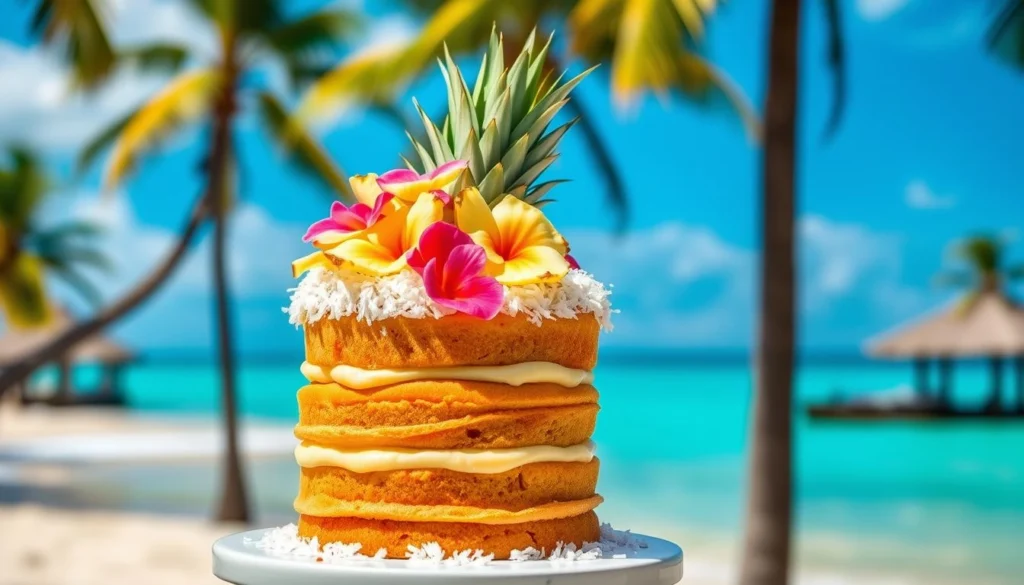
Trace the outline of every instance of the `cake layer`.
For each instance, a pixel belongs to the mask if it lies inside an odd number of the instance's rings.
[[[595,446],[592,442],[568,447],[558,447],[542,445],[509,449],[461,449],[455,450],[387,449],[344,449],[304,442],[295,448],[296,462],[303,468],[331,467],[344,469],[357,473],[422,469],[444,469],[456,472],[476,474],[500,474],[534,463],[587,463],[594,459]]]
[[[350,365],[320,366],[303,361],[299,371],[310,381],[316,383],[337,383],[353,389],[369,389],[413,381],[454,380],[499,383],[515,387],[536,383],[552,383],[569,388],[593,382],[593,376],[589,371],[569,368],[550,362],[528,362],[516,364],[492,366],[458,366],[419,368],[392,368],[374,369],[358,368]]]
[[[371,520],[356,518],[326,518],[300,515],[298,525],[299,535],[308,538],[317,537],[321,544],[333,542],[362,544],[362,553],[371,555],[381,548],[387,549],[389,558],[404,559],[409,545],[419,546],[436,541],[448,555],[456,551],[482,549],[485,554],[494,553],[496,559],[506,560],[512,550],[524,550],[530,547],[549,552],[560,542],[581,546],[586,542],[597,542],[600,538],[600,528],[596,514],[591,511],[577,516],[553,520],[504,525],[426,522],[410,522]]]
[[[521,466],[502,473],[486,474],[457,472],[444,469],[422,469],[359,473],[335,467],[301,468],[299,500],[307,500],[318,495],[344,501],[389,503],[419,506],[458,506],[518,511],[553,502],[584,500],[594,495],[598,476],[599,460],[594,459],[585,463],[535,463]]]
[[[305,409],[300,402],[300,421],[295,430],[295,436],[301,440],[318,444],[348,448],[391,447],[418,449],[504,449],[536,445],[548,445],[566,447],[586,442],[593,433],[599,408],[596,404],[586,404],[540,408],[505,410],[430,422],[431,418],[424,418],[422,410],[410,410],[406,425],[397,420],[390,424],[380,424],[371,416],[367,424],[338,424],[334,421],[315,418],[313,409]]]
[[[532,384],[518,388],[496,383],[442,380],[409,382],[375,389],[357,390],[334,384],[310,384],[298,390],[299,425],[350,425],[368,427],[432,423],[500,411],[597,404],[598,392],[590,385],[567,388],[554,384]]]
[[[546,319],[541,326],[533,325],[524,316],[512,317],[502,314],[490,320],[481,320],[466,315],[456,314],[437,319],[430,318],[416,319],[397,317],[368,324],[351,316],[338,319],[324,319],[304,325],[307,362],[328,367],[343,364],[367,369],[388,368],[414,368],[471,365],[479,366],[517,364],[527,362],[553,362],[572,369],[592,370],[596,363],[599,325],[593,314],[584,314],[575,319]]]
[[[603,500],[601,496],[595,495],[579,500],[546,503],[519,510],[470,506],[438,505],[414,505],[389,502],[353,501],[338,499],[324,493],[299,494],[294,503],[294,509],[300,514],[322,517],[344,517],[415,522],[442,522],[499,525],[558,519],[579,515],[596,508]]]

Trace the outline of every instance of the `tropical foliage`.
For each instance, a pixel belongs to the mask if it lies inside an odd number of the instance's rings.
[[[950,251],[951,260],[958,266],[939,275],[936,280],[940,285],[969,289],[974,292],[987,291],[1001,292],[1003,286],[1018,280],[1024,280],[1024,263],[1007,265],[1005,254],[1009,242],[1008,238],[990,234],[980,234],[965,238],[953,244]]]
[[[1005,61],[1019,68],[1024,68],[1024,0],[1007,0],[1002,10],[990,27],[988,35],[988,44],[991,51]]]
[[[526,0],[511,2],[500,0],[413,0],[407,4],[427,14],[427,21],[417,36],[401,46],[348,59],[312,86],[303,103],[306,115],[325,115],[357,97],[373,96],[377,100],[392,101],[407,83],[424,72],[438,59],[470,53],[490,46],[494,23],[502,32],[505,55],[515,55],[534,42],[534,31],[550,31],[567,25],[571,55],[583,58],[588,64],[611,63],[612,88],[620,103],[628,103],[643,87],[680,95],[700,104],[729,103],[755,133],[757,120],[743,97],[728,80],[699,54],[705,19],[714,11],[718,0]],[[626,188],[608,148],[582,102],[577,98],[566,104],[569,114],[575,116],[596,164],[604,176],[611,200],[625,216]],[[541,79],[552,71],[565,71],[565,65],[546,47],[538,47],[532,61]],[[430,126],[421,142],[430,142]],[[483,125],[477,131],[477,140],[482,140]],[[452,148],[461,148],[464,143],[454,142]],[[486,177],[473,176],[478,183]]]
[[[52,315],[51,301],[47,292],[46,274],[60,280],[70,289],[91,303],[99,303],[100,295],[85,271],[92,269],[106,269],[109,263],[96,246],[97,227],[84,222],[71,221],[51,226],[40,221],[41,208],[51,187],[40,161],[32,151],[13,146],[6,153],[0,171],[0,304],[9,325],[16,327],[33,327],[47,324]]]

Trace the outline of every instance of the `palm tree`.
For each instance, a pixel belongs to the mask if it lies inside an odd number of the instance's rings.
[[[99,293],[82,269],[108,269],[109,263],[95,246],[96,226],[83,222],[72,221],[54,225],[40,224],[38,214],[50,187],[41,163],[33,152],[20,147],[10,147],[6,153],[6,159],[0,167],[0,304],[9,327],[24,328],[46,325],[52,317],[52,309],[44,276],[48,274],[59,280],[88,302],[95,304],[100,301]]]
[[[1008,243],[1007,238],[989,234],[980,234],[965,238],[955,243],[951,249],[951,258],[959,265],[955,268],[939,274],[936,279],[937,283],[944,286],[968,290],[958,310],[965,315],[971,311],[985,295],[994,295],[1009,306],[1016,306],[1015,302],[1006,295],[1006,286],[1015,282],[1024,280],[1024,263],[1007,266],[1005,260],[1005,254]],[[991,359],[992,379],[992,387],[990,397],[985,407],[987,411],[996,412],[1002,410],[1002,377],[1003,359],[999,355]],[[1024,405],[1024,396],[1018,396],[1018,406]],[[1018,391],[1024,391],[1024,386],[1018,385]],[[1019,368],[1018,375],[1024,375]]]
[[[702,36],[704,17],[713,10],[718,0],[556,0],[411,0],[406,3],[430,15],[418,36],[403,46],[369,55],[361,55],[346,61],[311,87],[305,101],[307,111],[323,113],[347,98],[355,86],[390,104],[403,85],[431,67],[447,48],[454,56],[483,50],[495,25],[502,31],[507,57],[517,56],[532,31],[549,31],[566,21],[571,29],[571,52],[593,63],[610,62],[613,90],[623,101],[638,89],[649,87],[664,92],[673,91],[699,103],[713,103],[719,96],[736,109],[752,131],[756,132],[756,118],[740,93],[724,76],[698,54],[698,42]],[[577,120],[596,165],[604,177],[610,201],[617,207],[621,228],[627,216],[626,187],[607,147],[584,103],[578,95],[567,103],[567,108]],[[564,65],[553,52],[548,52],[548,71],[564,71]]]
[[[249,513],[237,438],[235,365],[225,253],[227,221],[236,193],[234,177],[238,161],[234,146],[234,121],[241,104],[255,103],[266,129],[285,146],[293,161],[341,195],[349,195],[347,180],[311,135],[294,122],[282,100],[246,76],[262,58],[278,59],[295,83],[305,83],[323,70],[323,49],[331,47],[336,39],[353,29],[358,19],[348,10],[324,9],[289,21],[285,16],[282,3],[274,0],[187,0],[190,6],[210,21],[218,35],[219,55],[214,63],[200,63],[177,76],[157,95],[104,132],[84,149],[80,166],[85,166],[110,143],[114,146],[103,181],[108,188],[119,184],[158,141],[191,124],[207,124],[210,128],[207,151],[201,166],[206,178],[206,188],[198,198],[177,247],[149,278],[119,302],[34,354],[26,362],[0,376],[0,390],[24,378],[39,365],[138,306],[166,280],[183,257],[199,226],[208,219],[213,223],[212,259],[226,444],[222,490],[216,516],[222,520],[246,521]],[[83,45],[79,35],[92,39],[102,27],[81,24],[83,11],[95,17],[97,0],[87,1],[91,10],[65,11],[63,1],[43,0],[37,21],[52,19],[47,27],[61,32],[77,72]],[[185,48],[165,44],[124,50],[121,56],[171,68],[197,61]],[[85,65],[83,71],[109,70]],[[94,79],[93,74],[82,74],[81,79]]]

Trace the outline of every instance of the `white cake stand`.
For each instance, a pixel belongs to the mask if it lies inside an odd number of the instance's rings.
[[[647,543],[647,547],[626,554],[627,558],[607,558],[596,560],[555,563],[548,561],[530,561],[524,562],[494,561],[485,566],[426,566],[403,560],[363,560],[332,564],[306,559],[275,557],[245,541],[258,541],[268,529],[261,529],[226,536],[213,544],[213,573],[220,579],[238,585],[440,585],[479,583],[491,585],[674,585],[682,579],[683,552],[676,544],[660,539],[637,535]]]

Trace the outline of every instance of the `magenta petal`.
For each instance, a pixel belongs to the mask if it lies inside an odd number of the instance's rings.
[[[311,225],[302,239],[303,242],[308,242],[312,241],[324,233],[331,232],[340,231],[336,222],[330,218],[325,218],[327,219],[319,220]]]
[[[463,283],[479,275],[486,265],[486,253],[481,246],[474,244],[462,244],[452,248],[443,267],[442,284],[446,292],[459,290]]]
[[[420,176],[414,171],[407,169],[396,169],[388,172],[381,175],[377,178],[377,182],[381,189],[387,191],[388,187],[396,184],[412,182],[419,180]]]
[[[430,258],[424,265],[421,271],[416,271],[421,275],[426,293],[434,301],[445,306],[442,301],[444,301],[446,297],[442,288],[441,277],[437,268],[437,259]]]
[[[469,315],[486,320],[492,319],[499,313],[504,301],[504,288],[493,277],[485,276],[475,276],[462,284],[456,298],[449,300],[443,305]]]
[[[408,251],[406,255],[407,264],[418,274],[422,277],[427,260],[419,250],[419,248],[415,248]]]
[[[451,195],[446,192],[442,190],[435,190],[431,192],[435,198],[441,201],[443,205],[447,206],[451,203],[452,199]]]
[[[366,222],[368,227],[376,223],[380,218],[386,206],[394,197],[394,195],[390,193],[382,193],[378,195],[373,208]]]
[[[442,264],[446,261],[453,248],[457,246],[472,243],[472,239],[454,225],[439,221],[427,227],[421,235],[417,248],[426,258],[437,258]]]
[[[578,262],[572,255],[566,254],[565,257],[566,260],[569,265],[570,269],[580,269],[580,266]]]
[[[457,170],[461,170],[468,167],[468,161],[464,160],[454,160],[443,164],[436,168],[427,175],[427,178],[433,179],[443,174]]]

